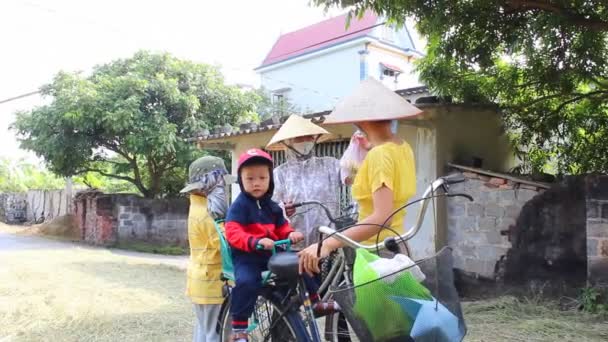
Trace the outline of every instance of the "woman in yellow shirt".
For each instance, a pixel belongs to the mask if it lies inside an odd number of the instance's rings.
[[[352,189],[353,196],[359,205],[359,220],[358,225],[342,232],[353,240],[375,245],[378,232],[380,241],[393,234],[390,230],[380,228],[394,211],[405,204],[416,193],[416,181],[414,155],[408,143],[395,135],[392,126],[394,121],[419,114],[422,112],[376,80],[369,79],[362,82],[352,95],[344,99],[328,117],[325,124],[353,123],[365,135],[372,147],[356,174]],[[319,259],[327,256],[333,251],[343,246],[342,242],[334,238],[327,238],[322,245],[321,254],[317,256],[317,244],[312,245],[300,252],[300,272],[319,273],[318,265]],[[390,219],[388,227],[402,235],[405,213],[403,209]]]

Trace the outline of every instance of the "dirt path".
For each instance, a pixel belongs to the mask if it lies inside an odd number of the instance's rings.
[[[188,256],[172,256],[153,254],[91,246],[80,243],[56,240],[38,236],[30,235],[15,234],[14,232],[19,229],[14,226],[4,226],[4,229],[0,229],[0,253],[28,250],[67,250],[71,249],[90,250],[105,250],[112,254],[126,257],[134,261],[152,264],[159,264],[173,266],[177,267],[181,269],[186,269],[188,261]]]

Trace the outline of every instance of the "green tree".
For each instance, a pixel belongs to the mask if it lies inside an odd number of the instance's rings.
[[[21,160],[13,160],[6,158],[0,158],[0,192],[23,192],[34,189],[39,190],[46,190],[61,189],[65,187],[65,180],[42,168],[38,165]]]
[[[120,59],[94,68],[89,77],[78,73],[59,72],[51,83],[41,89],[42,94],[51,99],[51,103],[33,110],[19,113],[13,127],[18,133],[22,148],[33,151],[39,156],[43,157],[51,171],[61,176],[83,175],[90,172],[132,183],[146,197],[156,197],[176,192],[184,184],[186,166],[202,153],[184,139],[196,135],[199,131],[218,125],[235,124],[241,116],[250,116],[255,105],[251,97],[236,87],[226,85],[220,72],[214,67],[178,59],[168,54],[154,54],[142,51],[127,59]]]
[[[438,94],[452,96],[456,101],[498,103],[504,112],[504,120],[517,146],[522,146],[529,166],[539,169],[551,158],[561,173],[608,172],[608,21],[608,6],[605,0],[364,0],[312,0],[317,4],[328,6],[339,6],[352,9],[352,14],[362,14],[367,8],[385,16],[392,22],[401,25],[408,16],[415,20],[419,31],[428,41],[427,54],[418,65],[421,79]]]
[[[252,101],[255,105],[255,111],[261,120],[268,119],[273,116],[287,116],[296,113],[300,113],[299,108],[289,101],[289,99],[282,96],[274,99],[269,91],[263,88],[261,88],[250,92],[253,97]]]

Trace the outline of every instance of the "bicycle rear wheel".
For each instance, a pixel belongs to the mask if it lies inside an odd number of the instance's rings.
[[[302,318],[296,310],[289,310],[282,317],[281,314],[284,310],[283,307],[274,300],[265,296],[259,296],[256,304],[254,317],[257,317],[257,322],[252,322],[253,318],[250,318],[249,342],[268,341],[303,342],[309,342],[308,334],[302,320]],[[230,313],[231,296],[228,296],[224,302],[219,320],[219,327],[220,341],[227,342],[231,341],[232,325],[232,319]]]

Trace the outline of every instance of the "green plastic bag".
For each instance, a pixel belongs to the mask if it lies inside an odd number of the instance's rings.
[[[354,311],[361,320],[365,322],[375,341],[389,340],[398,336],[408,336],[413,324],[413,322],[402,309],[398,303],[391,299],[392,296],[430,300],[432,297],[430,291],[417,281],[408,270],[398,273],[390,282],[386,278],[381,280],[379,275],[369,264],[381,258],[363,249],[357,249],[354,267],[355,302]]]

